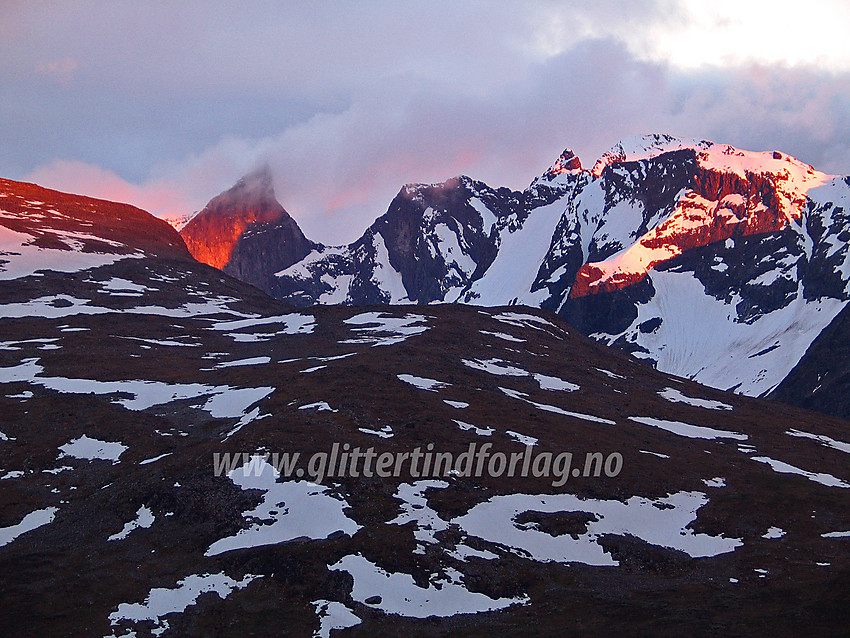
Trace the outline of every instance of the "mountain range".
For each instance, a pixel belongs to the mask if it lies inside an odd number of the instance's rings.
[[[492,306],[521,304],[553,311],[594,340],[623,349],[665,372],[718,388],[752,396],[775,396],[784,401],[841,416],[850,416],[850,406],[835,397],[846,395],[848,369],[834,359],[828,366],[817,351],[832,351],[828,335],[842,332],[850,293],[849,224],[845,211],[850,193],[850,178],[826,175],[780,151],[750,152],[707,141],[651,134],[619,142],[588,170],[569,149],[524,191],[492,187],[463,175],[438,184],[407,184],[361,237],[347,246],[327,246],[307,240],[277,202],[267,170],[260,170],[211,202],[180,231],[193,255],[295,306],[459,303]],[[230,262],[213,261],[203,246],[233,243],[233,234],[222,234],[219,227],[235,216],[243,229]],[[276,210],[273,221],[259,212]],[[263,184],[262,188],[247,189],[246,183]]]
[[[174,228],[137,208],[0,179],[0,611],[3,636],[315,636],[670,635],[845,635],[848,622],[850,507],[848,421],[772,401],[719,391],[659,370],[630,354],[588,338],[547,308],[454,304],[313,305],[299,309],[194,258]],[[408,187],[352,251],[314,246],[297,264],[320,264],[331,255],[390,268],[379,282],[341,274],[326,279],[353,294],[383,294],[393,272],[404,296],[483,298],[506,255],[550,254],[547,226],[560,224],[566,196],[579,219],[590,218],[591,186],[650,170],[652,159],[608,164],[595,178],[567,155],[525,194],[493,190],[464,178],[435,187]],[[701,262],[687,251],[620,290],[604,276],[607,253],[632,231],[595,222],[564,231],[563,256],[591,250],[596,270],[568,259],[546,267],[586,273],[608,291],[575,296],[563,289],[559,300],[625,298],[636,285],[657,291],[644,305],[669,300],[662,276],[697,277],[689,268],[725,263],[750,234],[706,244]],[[654,210],[645,227],[684,205],[678,165],[695,166],[697,151],[685,149],[658,156],[657,179],[670,188],[639,210]],[[247,226],[295,238],[289,218],[271,204]],[[402,270],[368,258],[370,248],[398,256],[407,232],[421,237]],[[811,356],[833,367],[825,351],[844,334],[834,322],[809,350]],[[389,455],[394,471],[356,469],[355,454]],[[266,180],[258,192],[247,179],[227,197],[249,193],[270,204]],[[425,276],[452,256],[452,285]],[[808,198],[801,213],[807,221],[819,209]],[[612,207],[631,208],[636,199],[610,200]],[[509,302],[520,294],[502,279]],[[278,280],[296,282],[291,265]],[[771,272],[787,261],[774,253]],[[820,249],[805,245],[811,263]],[[804,291],[795,303],[808,309]]]

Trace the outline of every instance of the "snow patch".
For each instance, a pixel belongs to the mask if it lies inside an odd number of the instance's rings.
[[[458,425],[461,430],[467,431],[471,431],[480,436],[491,436],[495,431],[495,429],[490,427],[484,428],[480,428],[476,426],[459,420],[453,419],[453,422]]]
[[[817,473],[804,470],[782,461],[766,457],[761,456],[759,457],[750,457],[752,460],[769,465],[774,471],[778,473],[799,475],[819,484],[831,487],[846,488],[850,488],[850,484],[831,475],[826,473]]]
[[[850,531],[837,531],[831,532],[820,534],[824,538],[850,538]]]
[[[303,405],[298,408],[300,410],[309,410],[314,409],[318,411],[324,411],[337,412],[338,410],[332,408],[327,402],[322,401],[320,402],[316,402],[309,404]]]
[[[739,433],[716,429],[702,426],[698,426],[676,421],[672,421],[648,417],[636,416],[638,417],[627,417],[632,421],[645,425],[662,429],[677,435],[689,438],[713,440],[730,438],[728,439],[744,440],[748,439],[747,435]]]
[[[280,335],[311,334],[315,328],[315,317],[298,313],[288,313],[290,314],[219,322],[212,324],[211,329],[218,331],[237,331],[258,326],[283,325],[281,329],[271,332],[246,333],[240,332],[229,332],[228,336],[239,342],[265,341]]]
[[[468,408],[470,404],[466,402],[460,401],[456,401],[445,399],[442,401],[448,405],[457,409],[463,409]]]
[[[767,531],[761,538],[768,539],[777,539],[785,536],[786,532],[779,527],[771,526]]]
[[[249,528],[241,530],[235,535],[215,541],[204,554],[212,556],[235,550],[281,543],[299,538],[324,539],[338,530],[351,536],[361,527],[343,513],[349,507],[346,502],[327,494],[329,488],[307,481],[290,481],[278,483],[279,472],[261,456],[256,456],[243,466],[228,473],[228,478],[244,490],[258,489],[264,492],[263,501],[254,509],[243,514],[245,520],[255,520]]]
[[[68,443],[58,448],[62,452],[58,458],[71,457],[87,460],[109,460],[115,463],[119,462],[119,457],[129,448],[119,442],[108,442],[82,435],[82,436],[72,440]]]
[[[719,401],[709,400],[690,397],[685,395],[677,389],[668,387],[657,393],[663,398],[671,402],[678,403],[684,403],[693,406],[716,410],[732,410],[733,406]]]
[[[55,507],[50,507],[43,509],[34,511],[26,515],[18,524],[8,527],[0,528],[0,547],[7,545],[23,534],[50,523],[54,520],[55,514],[59,509]]]
[[[820,435],[794,429],[790,429],[785,433],[790,436],[815,440],[824,446],[850,454],[850,444],[836,440],[824,435]]]
[[[566,391],[570,392],[580,390],[580,386],[561,379],[557,377],[535,373],[533,376],[540,386],[541,389],[555,391]]]
[[[473,507],[468,513],[451,521],[470,535],[520,551],[520,554],[542,562],[578,562],[590,565],[618,565],[617,561],[599,545],[598,539],[606,534],[632,535],[651,544],[683,551],[694,558],[712,556],[733,551],[743,544],[742,540],[693,532],[688,526],[697,518],[697,510],[708,502],[707,496],[699,492],[679,492],[660,499],[633,496],[625,502],[610,500],[581,499],[572,494],[542,495],[515,494],[494,497]],[[528,511],[551,513],[578,512],[592,514],[587,523],[587,531],[581,534],[554,536],[529,526],[522,526],[516,522],[517,516]]]
[[[312,602],[316,609],[316,613],[320,621],[320,627],[313,635],[314,638],[329,638],[331,631],[338,629],[343,629],[355,626],[361,623],[361,619],[357,616],[347,607],[341,603],[335,601],[321,600],[317,600]]]
[[[487,335],[494,336],[507,341],[518,343],[524,343],[527,341],[525,340],[506,333],[481,330],[481,334]]]
[[[508,388],[500,387],[499,389],[508,396],[528,403],[541,410],[583,420],[611,425],[616,425],[615,421],[596,416],[566,410],[556,406],[536,402],[529,399],[525,393]]]
[[[363,433],[372,435],[377,436],[385,439],[394,437],[394,432],[390,426],[387,425],[378,430],[366,428],[358,428],[359,431]]]
[[[529,447],[537,445],[538,441],[536,438],[518,433],[514,431],[508,430],[505,433],[505,434],[525,446]]]
[[[213,367],[216,369],[220,369],[232,367],[251,366],[261,365],[270,363],[271,358],[267,356],[260,356],[258,357],[246,358],[244,359],[222,362]]]
[[[170,627],[164,616],[173,613],[181,613],[196,603],[200,595],[215,592],[221,599],[225,599],[232,591],[245,588],[250,582],[262,576],[248,574],[240,581],[235,580],[222,573],[217,574],[191,575],[177,582],[177,587],[171,589],[165,588],[156,588],[151,590],[144,603],[122,603],[108,616],[112,627],[126,620],[134,624],[146,621],[152,621],[156,628],[150,633],[160,635]]]
[[[51,248],[43,248],[33,245],[34,236],[14,231],[0,224],[0,280],[11,280],[29,276],[44,271],[52,271],[68,273],[91,269],[113,264],[120,260],[130,258],[137,259],[145,257],[144,253],[119,254],[94,252],[83,252],[79,250],[63,250]],[[97,237],[91,237],[102,242],[106,241]],[[60,231],[52,231],[52,234],[58,235]]]
[[[468,367],[495,375],[506,376],[529,376],[528,372],[522,369],[508,365],[504,361],[494,358],[487,360],[469,360],[463,359],[462,363]]]
[[[428,504],[425,492],[430,489],[443,489],[449,486],[447,482],[439,480],[423,480],[412,483],[404,483],[399,486],[394,497],[402,502],[401,508],[402,512],[387,524],[403,526],[411,522],[415,523],[414,536],[419,543],[413,554],[425,554],[424,544],[440,544],[436,537],[437,533],[448,529],[449,525]]]
[[[433,616],[444,617],[490,611],[528,602],[527,597],[493,599],[483,594],[469,591],[462,583],[461,575],[457,571],[449,569],[442,579],[432,579],[427,588],[419,587],[411,575],[401,572],[387,572],[360,555],[347,555],[329,567],[332,571],[346,571],[355,579],[351,595],[354,600],[363,604],[368,600],[378,597],[380,601],[371,606],[390,614],[396,614],[407,617],[424,618]]]
[[[359,314],[343,321],[347,324],[358,326],[352,329],[361,336],[357,338],[345,340],[340,343],[359,343],[370,344],[374,347],[399,344],[410,337],[424,333],[428,329],[426,316],[408,313],[400,317],[395,317],[382,312],[368,312]]]
[[[125,524],[122,530],[108,537],[106,541],[124,540],[133,530],[144,528],[150,528],[155,519],[152,511],[147,507],[142,505],[136,513],[136,518]]]
[[[440,388],[450,387],[451,384],[435,380],[408,374],[400,374],[396,377],[402,381],[420,389],[428,391],[437,392]]]

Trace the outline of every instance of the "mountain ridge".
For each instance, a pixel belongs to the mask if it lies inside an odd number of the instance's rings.
[[[522,192],[493,187],[463,175],[437,184],[404,185],[388,208],[356,241],[346,246],[314,245],[301,259],[276,272],[262,263],[265,292],[296,305],[460,302],[486,306],[523,304],[552,310],[598,341],[622,348],[668,372],[716,387],[758,396],[773,391],[850,298],[850,264],[845,237],[850,231],[841,203],[850,191],[848,179],[824,174],[780,151],[749,152],[723,144],[666,135],[630,137],[614,146],[587,170],[569,148]],[[698,315],[681,315],[681,304],[702,308]]]

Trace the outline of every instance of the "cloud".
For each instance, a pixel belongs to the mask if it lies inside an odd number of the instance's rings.
[[[846,172],[850,146],[838,132],[847,129],[850,77],[803,70],[751,66],[731,69],[709,69],[687,74],[665,65],[638,61],[617,40],[589,41],[537,65],[525,78],[477,95],[458,94],[442,83],[413,76],[396,78],[390,84],[393,99],[387,99],[388,87],[374,86],[361,89],[349,107],[337,113],[322,113],[288,127],[277,135],[254,138],[229,137],[179,161],[160,163],[150,178],[135,185],[77,163],[55,162],[29,176],[53,187],[75,186],[102,196],[112,193],[159,214],[180,214],[200,208],[206,201],[260,163],[271,164],[279,198],[311,238],[330,243],[352,241],[379,215],[404,183],[440,181],[464,173],[492,184],[521,189],[546,168],[566,145],[574,149],[587,165],[623,136],[656,131],[713,139],[756,150],[780,148],[827,171]]]
[[[79,161],[56,160],[46,165],[38,168],[27,176],[27,180],[57,190],[118,202],[129,203],[148,211],[174,211],[185,210],[189,204],[184,189],[161,181],[151,181],[137,186],[123,179],[111,171]]]
[[[568,3],[542,2],[436,2],[425,5],[372,1],[360,6],[331,3],[160,3],[141,11],[132,3],[102,2],[39,5],[38,12],[22,2],[0,8],[0,133],[9,142],[0,147],[0,175],[35,180],[47,186],[129,201],[158,214],[184,214],[197,209],[263,161],[272,165],[279,199],[313,239],[334,243],[354,240],[382,212],[403,183],[440,181],[461,174],[521,190],[569,145],[588,165],[621,137],[648,132],[664,132],[712,139],[755,150],[779,148],[828,172],[850,173],[848,71],[804,63],[741,60],[712,65],[710,37],[701,38],[702,65],[676,64],[675,33],[708,28],[691,1],[643,0],[625,5],[619,2]],[[18,70],[64,60],[74,61],[70,82],[57,83],[48,71],[23,77]],[[730,20],[729,30],[718,22],[715,33],[741,33],[741,19]]]
[[[641,53],[645,59],[668,62],[680,68],[694,69],[707,65],[737,66],[751,64],[797,66],[812,66],[835,72],[850,71],[850,50],[843,44],[850,20],[850,8],[845,0],[809,0],[805,2],[778,2],[774,0],[711,0],[681,0],[676,3],[678,19],[650,25],[649,30],[638,30],[622,35],[632,51]]]

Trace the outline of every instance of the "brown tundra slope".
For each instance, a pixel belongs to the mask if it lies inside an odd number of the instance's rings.
[[[0,546],[2,634],[10,636],[491,635],[669,635],[671,628],[684,635],[844,635],[848,626],[850,495],[848,422],[771,402],[725,393],[656,371],[645,363],[590,341],[547,311],[518,307],[479,308],[456,305],[293,308],[186,256],[175,232],[153,218],[113,205],[4,181],[0,201]],[[359,448],[358,466],[331,473],[330,453],[351,455]],[[379,476],[377,457],[385,452],[400,471]],[[282,453],[301,454],[292,467],[284,466]]]

